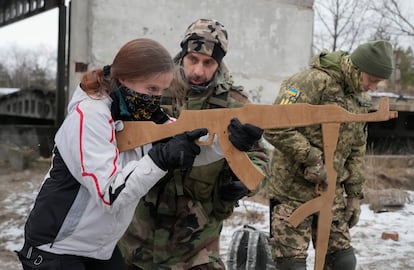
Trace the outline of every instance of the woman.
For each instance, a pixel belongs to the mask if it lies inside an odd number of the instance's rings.
[[[25,226],[25,242],[23,248],[18,252],[19,258],[25,270],[30,269],[88,270],[93,269],[125,269],[124,263],[116,245],[130,222],[135,208],[141,197],[171,168],[190,167],[201,150],[194,141],[208,132],[204,128],[178,135],[167,142],[143,147],[141,155],[121,165],[115,137],[115,119],[134,120],[153,120],[159,123],[169,121],[169,117],[159,109],[160,95],[172,82],[174,64],[167,50],[157,42],[149,39],[135,39],[125,44],[115,56],[112,65],[85,73],[69,104],[67,117],[56,134],[51,167],[46,176]]]

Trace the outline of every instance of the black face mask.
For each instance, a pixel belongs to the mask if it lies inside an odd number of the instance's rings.
[[[151,120],[153,114],[160,109],[160,105],[161,95],[152,95],[142,94],[132,90],[122,85],[119,89],[122,96],[127,106],[128,110],[131,114],[134,120]]]

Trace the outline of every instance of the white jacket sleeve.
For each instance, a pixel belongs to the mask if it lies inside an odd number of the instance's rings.
[[[158,180],[164,176],[166,172],[157,167],[148,155],[139,160],[129,161],[123,169],[119,158],[119,152],[116,146],[114,124],[107,104],[101,100],[89,100],[79,102],[74,111],[70,112],[56,135],[56,145],[72,175],[78,180],[81,185],[85,186],[98,205],[104,209],[104,211],[116,212],[126,206],[138,202]]]
[[[224,155],[222,150],[218,141],[218,138],[215,134],[214,137],[212,145],[200,146],[201,151],[199,155],[195,158],[194,165],[195,166],[201,166],[209,164],[224,158]],[[200,138],[200,141],[205,142],[209,139],[208,138],[209,134],[206,135]]]

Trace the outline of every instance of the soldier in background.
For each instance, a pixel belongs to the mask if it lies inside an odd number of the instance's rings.
[[[306,127],[267,130],[264,136],[275,148],[272,164],[272,174],[268,181],[268,193],[271,200],[271,228],[274,241],[272,252],[278,270],[300,270],[306,269],[306,261],[309,242],[316,239],[317,218],[311,215],[295,228],[285,220],[302,204],[318,196],[316,188],[327,188],[327,179],[323,161],[324,157],[320,124]],[[312,59],[310,69],[298,73],[283,82],[274,104],[307,103],[317,105],[332,104],[340,106],[352,113],[367,113],[370,107],[370,102],[367,91],[376,89],[379,82],[390,77],[393,69],[392,62],[392,45],[386,41],[373,41],[361,45],[351,54],[341,51],[331,53],[324,51]],[[340,270],[354,270],[356,265],[356,258],[351,244],[350,229],[358,222],[360,211],[360,201],[363,197],[364,171],[364,159],[367,135],[365,123],[342,123],[334,160],[334,167],[337,172],[336,190],[333,208],[333,218],[325,263],[326,269]]]
[[[203,166],[196,166],[186,170],[170,170],[162,180],[148,192],[136,209],[134,219],[118,245],[130,269],[201,269],[226,269],[219,255],[219,241],[224,219],[229,217],[240,199],[255,192],[247,189],[231,170],[221,152],[211,154],[218,156],[216,162]],[[189,26],[181,43],[182,50],[174,59],[180,71],[172,87],[165,92],[161,102],[168,113],[177,118],[182,109],[192,110],[239,107],[249,101],[242,87],[234,87],[231,75],[222,60],[227,52],[228,40],[226,29],[219,21],[207,19],[199,19]],[[253,162],[267,172],[268,154],[261,141],[263,131],[256,126],[233,119],[229,126],[230,140],[237,149],[247,152]]]

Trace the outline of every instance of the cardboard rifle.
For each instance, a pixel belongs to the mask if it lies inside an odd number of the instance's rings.
[[[377,111],[371,113],[361,114],[351,113],[336,105],[313,105],[302,103],[283,105],[263,105],[247,104],[239,108],[226,108],[203,110],[184,110],[176,121],[170,124],[160,125],[147,121],[131,121],[123,122],[124,128],[116,134],[119,152],[125,151],[187,131],[199,128],[207,128],[209,132],[208,141],[203,144],[211,145],[216,135],[229,166],[239,179],[251,190],[255,189],[264,177],[263,173],[251,162],[246,153],[237,150],[231,143],[228,138],[229,133],[227,127],[231,119],[236,117],[243,123],[249,123],[265,129],[298,127],[318,124],[322,124],[322,130],[325,164],[328,181],[327,189],[319,192],[320,196],[309,201],[297,208],[289,218],[289,222],[296,227],[307,217],[319,211],[318,219],[317,238],[315,258],[315,270],[323,269],[329,236],[330,227],[332,220],[332,207],[335,191],[337,174],[333,167],[334,153],[338,141],[340,124],[347,122],[373,122],[386,121],[397,116],[397,111],[389,111],[389,103],[387,98],[382,98],[379,103]]]

